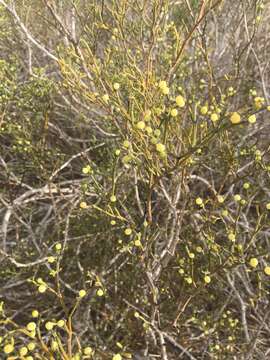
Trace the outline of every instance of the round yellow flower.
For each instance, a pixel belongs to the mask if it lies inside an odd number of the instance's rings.
[[[167,82],[163,80],[162,79],[159,83],[159,88],[162,89],[167,87]]]
[[[211,282],[211,277],[207,275],[204,277],[204,281],[207,285],[208,284]]]
[[[57,326],[61,328],[64,327],[65,323],[66,322],[62,319],[61,319],[57,321]]]
[[[27,347],[23,347],[19,349],[19,353],[21,357],[25,356],[28,352],[28,348]]]
[[[96,293],[98,295],[96,296],[102,297],[104,295],[104,291],[100,288],[99,288]]]
[[[62,249],[62,245],[59,243],[58,242],[55,246],[55,248],[58,252],[59,251]]]
[[[115,224],[116,226],[116,221],[115,220],[111,220],[110,224],[114,226]]]
[[[28,356],[24,359],[27,360],[33,360],[35,359],[31,356]]]
[[[156,150],[160,153],[164,152],[166,148],[164,147],[166,146],[160,143],[157,143],[156,146]]]
[[[165,87],[162,89],[161,90],[164,95],[168,95],[169,93],[169,88],[167,87]]]
[[[86,296],[86,291],[83,289],[79,291],[79,297],[82,298]]]
[[[136,126],[139,130],[143,130],[145,127],[145,122],[143,121],[139,121],[136,125]]]
[[[236,240],[236,237],[234,233],[229,233],[228,235],[228,239],[233,242]]]
[[[254,124],[256,121],[256,116],[254,113],[252,116],[251,114],[248,118],[248,122],[251,124]]]
[[[37,318],[39,315],[39,314],[38,310],[33,310],[32,312],[32,316],[33,318]]]
[[[5,354],[10,354],[12,351],[13,353],[14,347],[12,344],[7,344],[3,347],[5,348],[3,349]]]
[[[123,143],[123,147],[128,148],[130,147],[130,142],[127,140],[126,139]]]
[[[129,236],[130,234],[131,236],[132,230],[131,228],[130,228],[126,228],[124,231],[125,235]]]
[[[36,328],[36,323],[32,322],[28,323],[26,327],[28,331],[34,331]]]
[[[269,210],[270,210],[270,203],[267,203],[266,205],[266,209]]]
[[[86,347],[83,352],[84,352],[84,355],[91,355],[93,351],[94,350],[90,347]]]
[[[269,276],[270,276],[270,266],[266,266],[264,269],[264,273]]]
[[[45,327],[48,331],[52,330],[54,326],[54,324],[52,322],[48,321],[47,323],[46,321]]]
[[[114,195],[113,194],[110,198],[111,203],[112,202],[116,202],[117,200],[116,196]]]
[[[217,199],[219,203],[224,203],[224,199],[225,200],[223,196],[219,195],[218,194]]]
[[[219,119],[219,118],[218,114],[214,113],[212,113],[211,116],[211,121],[214,122],[218,121]]]
[[[49,258],[48,256],[48,260],[47,258],[48,263],[54,263],[55,261],[55,257],[51,256]]]
[[[120,155],[120,149],[116,149],[115,151],[115,155],[118,156]]]
[[[114,83],[113,86],[114,90],[117,90],[115,91],[119,90],[120,86],[120,84],[118,83]]]
[[[241,199],[241,195],[237,194],[234,196],[234,200],[237,202],[239,202]]]
[[[185,106],[185,98],[184,100],[183,96],[180,95],[176,97],[175,101],[178,107],[179,106],[181,108]]]
[[[84,201],[80,203],[80,208],[82,209],[86,209],[88,207],[86,201],[85,203]]]
[[[258,264],[259,263],[257,258],[251,258],[249,262],[249,265],[254,268],[256,268]]]
[[[189,285],[192,284],[193,281],[191,277],[188,277],[184,279],[186,280],[186,281]]]
[[[27,347],[29,351],[33,351],[34,350],[36,346],[35,343],[31,342],[27,345]]]
[[[246,182],[246,183],[243,184],[243,188],[246,190],[250,188],[250,184]]]
[[[198,198],[197,197],[195,201],[198,206],[201,206],[203,204],[203,200],[199,197]]]
[[[172,109],[170,113],[170,114],[172,117],[176,117],[178,114],[178,110],[176,109]]]
[[[104,94],[102,97],[102,99],[106,104],[109,100],[109,95],[108,94]]]
[[[200,111],[201,115],[206,115],[208,112],[208,107],[206,106],[202,106],[204,107],[201,107]]]
[[[137,247],[141,247],[141,245],[142,245],[140,240],[138,239],[137,238],[134,242],[134,245]]]
[[[239,113],[235,112],[233,112],[230,118],[231,123],[234,124],[239,124],[241,121],[241,117],[240,117]]]

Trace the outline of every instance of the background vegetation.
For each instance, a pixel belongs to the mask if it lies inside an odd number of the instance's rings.
[[[270,4],[268,0],[91,0],[0,0],[0,237],[1,283],[0,296],[0,359],[62,359],[66,360],[93,359],[163,359],[270,359],[269,297],[270,289],[270,211],[269,102]]]

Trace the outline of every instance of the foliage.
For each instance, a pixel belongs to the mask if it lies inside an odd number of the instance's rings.
[[[269,279],[270,273],[269,240],[270,193],[269,178],[270,167],[268,130],[270,105],[266,37],[270,13],[261,1],[182,1],[162,0],[46,1],[18,3],[0,0],[1,48],[0,75],[0,165],[1,262],[0,353],[4,359],[114,359],[263,359],[269,354]]]

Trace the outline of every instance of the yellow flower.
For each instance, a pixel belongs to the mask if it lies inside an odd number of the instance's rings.
[[[208,112],[208,107],[206,106],[202,106],[204,107],[201,107],[200,111],[201,115],[206,115]]]
[[[256,121],[256,116],[254,113],[252,116],[251,114],[248,118],[248,122],[251,124],[254,124]]]
[[[138,239],[137,239],[134,241],[134,245],[137,247],[141,247],[142,245],[140,240]]]
[[[234,233],[229,233],[228,235],[228,239],[233,242],[235,241],[236,237]]]
[[[132,229],[130,228],[126,228],[124,232],[126,236],[127,234],[127,236],[131,235],[132,231]]]
[[[141,130],[143,130],[145,127],[145,122],[143,121],[139,121],[136,125],[137,128]]]
[[[108,94],[104,94],[102,97],[102,100],[106,103],[107,103],[109,99],[109,95]]]
[[[117,200],[116,196],[114,195],[113,194],[110,198],[111,203],[112,202],[116,202]]]
[[[84,355],[91,355],[93,351],[94,350],[90,347],[86,347],[83,352],[84,352]]]
[[[219,203],[224,203],[224,197],[220,195],[219,196],[218,194],[217,199]]]
[[[178,107],[179,106],[181,108],[185,106],[185,98],[184,100],[183,96],[180,95],[176,97],[175,101]]]
[[[82,168],[82,173],[84,174],[88,174],[92,172],[92,169],[90,165],[88,165]]]
[[[251,258],[249,262],[249,265],[254,268],[256,268],[258,264],[258,262],[257,258]]]
[[[19,353],[21,357],[25,356],[28,352],[28,348],[26,347],[22,347],[21,349],[20,347]]]
[[[254,100],[255,107],[256,109],[260,109],[262,106],[265,100],[263,97],[255,97]]]
[[[266,205],[266,209],[269,210],[270,210],[270,203],[267,203]]]
[[[12,351],[13,353],[14,347],[12,344],[6,344],[4,347],[4,353],[6,354],[10,354]]]
[[[37,318],[39,316],[39,312],[37,310],[33,310],[32,312],[32,316],[33,318]]]
[[[250,188],[250,184],[246,182],[246,183],[243,184],[243,188],[246,190]]]
[[[270,266],[266,266],[264,269],[265,274],[269,276],[270,276]]]
[[[47,323],[46,321],[45,327],[48,331],[52,330],[54,326],[54,324],[52,322],[48,321]]]
[[[79,291],[79,297],[82,298],[86,296],[86,291],[83,289]]]
[[[267,106],[267,110],[270,111],[270,106]]]
[[[33,351],[34,350],[36,346],[35,343],[31,342],[27,345],[27,347],[29,351]]]
[[[130,147],[130,142],[127,140],[126,139],[123,143],[123,147],[128,148]]]
[[[160,143],[157,143],[156,146],[156,150],[160,153],[164,152],[166,148],[164,147],[166,146]]]
[[[208,284],[211,282],[211,277],[207,275],[204,277],[204,281],[207,285]]]
[[[178,110],[176,109],[172,109],[170,113],[170,114],[172,117],[176,117],[178,114]]]
[[[62,319],[61,319],[57,322],[57,326],[61,328],[65,325],[65,321]]]
[[[211,121],[215,122],[219,120],[219,118],[218,114],[214,113],[212,113],[211,116]]]
[[[189,278],[185,278],[186,281],[189,285],[192,284],[193,281],[191,277],[187,277]]]
[[[115,91],[119,90],[120,86],[120,84],[118,83],[114,83],[113,86],[114,90],[117,90]]]
[[[230,118],[231,123],[233,124],[237,124],[241,122],[241,118],[239,114],[237,112],[233,112]]]
[[[116,149],[118,150],[115,150],[115,155],[118,156],[120,155],[120,149]]]
[[[203,204],[203,200],[199,197],[198,198],[197,197],[195,201],[197,205],[201,206]]]
[[[28,323],[26,327],[28,331],[35,331],[36,327],[36,323],[32,322]]]
[[[88,207],[87,203],[83,201],[83,202],[80,203],[80,208],[82,209],[86,209]]]
[[[167,87],[167,82],[163,80],[159,82],[159,87],[161,90]]]
[[[169,88],[167,87],[165,87],[162,89],[161,90],[164,95],[168,95],[169,93]]]
[[[234,199],[237,203],[238,202],[241,200],[241,196],[238,194],[237,193],[234,197]]]
[[[110,224],[114,226],[115,224],[116,226],[116,221],[115,220],[111,220]]]
[[[55,246],[55,248],[58,252],[59,251],[62,249],[62,245],[59,243],[58,242]]]
[[[98,295],[96,296],[102,297],[104,295],[104,291],[100,288],[99,288],[96,293]]]
[[[47,261],[49,262],[47,263],[54,263],[55,262],[55,258],[53,256],[49,256],[51,257],[48,257]]]

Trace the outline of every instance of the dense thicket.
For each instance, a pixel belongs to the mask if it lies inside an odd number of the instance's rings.
[[[269,359],[270,231],[270,159],[269,155],[270,105],[269,93],[270,3],[253,0],[90,0],[0,0],[0,262],[0,359],[74,359],[160,359],[164,360],[183,359]]]

